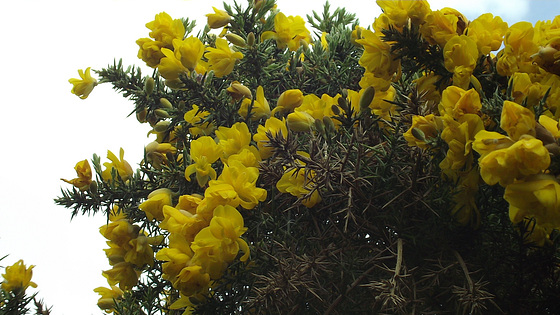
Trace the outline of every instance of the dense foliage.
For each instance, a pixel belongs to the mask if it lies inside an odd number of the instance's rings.
[[[77,176],[55,201],[72,210],[72,216],[97,213],[109,219],[99,232],[109,241],[105,251],[112,268],[103,272],[111,288],[97,288],[100,308],[120,314],[226,314],[230,313],[327,314],[367,313],[372,314],[559,314],[559,281],[560,173],[559,120],[560,88],[560,17],[548,22],[507,24],[489,12],[471,21],[454,9],[431,10],[426,1],[376,1],[383,11],[370,28],[360,27],[353,14],[324,5],[324,11],[306,16],[311,32],[301,16],[285,16],[272,0],[252,0],[247,3],[229,5],[208,15],[208,26],[195,37],[193,22],[160,13],[146,25],[150,36],[138,40],[140,58],[155,71],[145,77],[136,66],[125,68],[121,61],[95,72],[100,82],[91,76],[90,68],[71,81],[74,93],[85,99],[98,83],[109,84],[134,104],[133,112],[140,123],[150,124],[155,141],[146,144],[144,159],[133,168],[124,158],[109,151],[107,163],[98,158],[77,162]]]

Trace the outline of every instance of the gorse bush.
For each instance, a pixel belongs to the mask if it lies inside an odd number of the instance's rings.
[[[118,156],[109,150],[106,163],[98,156],[76,163],[77,175],[55,203],[72,209],[72,216],[96,213],[107,216],[109,222],[99,229],[109,245],[105,252],[112,268],[102,272],[110,287],[94,289],[100,294],[99,308],[121,314],[218,314],[241,313],[270,314],[559,314],[559,277],[560,175],[560,16],[551,21],[508,23],[488,12],[471,21],[454,9],[431,10],[427,1],[377,1],[383,12],[369,28],[361,27],[353,14],[327,5],[306,17],[284,15],[272,0],[256,0],[212,9],[205,29],[194,36],[194,22],[159,13],[147,25],[147,37],[138,39],[138,57],[154,71],[145,77],[136,66],[125,67],[121,61],[100,70],[80,70],[80,79],[71,79],[73,93],[85,99],[98,83],[110,85],[134,104],[133,112],[140,123],[150,124],[154,141],[146,144],[143,159],[133,165],[125,160],[122,148]]]

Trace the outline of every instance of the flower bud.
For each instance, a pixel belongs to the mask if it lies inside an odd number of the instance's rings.
[[[149,77],[145,80],[144,91],[148,96],[152,94],[154,89],[155,83],[154,79],[151,77]]]
[[[552,133],[548,130],[541,124],[540,123],[536,123],[535,127],[536,135],[535,137],[540,140],[545,144],[556,143],[556,140]]]
[[[227,25],[230,22],[231,18],[227,12],[213,7],[213,9],[215,13],[207,14],[207,23],[209,27],[213,29],[217,29]]]
[[[375,90],[373,86],[368,86],[363,93],[360,99],[360,108],[368,108],[371,103],[372,102],[375,95]]]
[[[155,131],[158,133],[164,132],[168,130],[170,125],[170,122],[168,121],[159,121],[154,127],[154,131]]]
[[[147,109],[148,108],[144,107],[140,109],[137,109],[136,112],[136,116],[137,120],[141,123],[143,123],[147,122],[146,117],[147,119]]]
[[[560,156],[560,147],[558,144],[554,143],[549,143],[544,146],[549,152],[551,154],[555,156]]]
[[[255,43],[255,36],[253,32],[250,32],[247,37],[247,42],[248,46],[253,47]]]
[[[252,99],[252,94],[250,90],[245,86],[239,82],[234,80],[226,90],[229,95],[234,99],[238,101],[244,97],[248,99]]]
[[[421,129],[414,127],[411,130],[412,135],[417,139],[421,141],[426,141],[425,134]]]
[[[326,132],[330,133],[334,133],[336,130],[333,120],[329,117],[328,116],[324,116],[323,119],[323,124],[324,122]]]
[[[160,105],[164,108],[169,108],[167,109],[173,108],[172,103],[171,105],[170,101],[165,98],[160,98]]]
[[[316,119],[314,123],[316,129],[319,133],[324,134],[325,134],[325,128],[324,124],[322,120]]]
[[[92,194],[96,194],[98,190],[98,185],[96,181],[93,181],[90,183],[89,190]]]
[[[229,33],[225,35],[225,36],[228,41],[234,45],[241,47],[246,47],[247,44],[245,40],[240,36],[236,34],[230,33]]]
[[[331,108],[334,114],[336,115],[340,115],[341,111],[340,112],[340,107],[336,105],[332,105]],[[340,104],[340,100],[339,98],[339,102]]]
[[[156,109],[154,112],[155,115],[159,118],[169,118],[171,117],[166,110],[162,109]]]
[[[311,126],[314,124],[315,120],[311,115],[306,112],[297,111],[297,112],[290,113],[287,117],[287,125],[290,130],[297,132],[308,132],[311,130]]]

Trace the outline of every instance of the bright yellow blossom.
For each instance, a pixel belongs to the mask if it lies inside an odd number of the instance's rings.
[[[305,26],[305,22],[301,16],[290,16],[286,17],[282,12],[276,14],[274,21],[274,31],[265,31],[261,36],[261,40],[271,39],[275,39],[277,44],[278,48],[283,49],[288,48],[292,51],[296,51],[300,46],[302,42],[309,43],[311,40],[310,33]]]
[[[227,12],[222,10],[220,10],[214,7],[212,7],[214,11],[214,13],[206,14],[207,18],[207,23],[210,28],[215,29],[220,28],[225,26],[230,23],[231,18]]]
[[[278,190],[283,193],[289,193],[294,196],[301,199],[303,205],[309,208],[314,206],[323,199],[315,188],[313,180],[315,176],[315,171],[306,171],[302,169],[292,169],[292,170],[285,172],[281,178],[276,184]]]
[[[97,80],[90,75],[91,67],[88,67],[85,72],[81,69],[78,70],[79,75],[80,79],[73,78],[69,79],[69,83],[73,85],[71,92],[72,93],[78,96],[82,99],[86,99],[92,91],[97,84]]]
[[[264,125],[259,125],[257,129],[257,133],[253,134],[253,139],[256,143],[260,153],[261,159],[266,159],[272,156],[274,149],[270,146],[270,142],[266,132],[270,133],[272,137],[278,137],[280,132],[283,138],[287,138],[288,132],[285,119],[280,120],[275,117],[271,117],[267,119]]]
[[[140,210],[144,211],[149,221],[151,221],[154,219],[161,221],[164,219],[163,210],[164,205],[172,205],[172,196],[173,192],[169,189],[165,188],[161,188],[151,192],[148,196],[148,199],[142,203],[138,206]]]
[[[79,162],[75,165],[75,169],[78,176],[77,178],[71,180],[61,179],[66,182],[73,185],[77,188],[82,191],[88,190],[92,182],[92,172],[88,160],[84,160]]]
[[[233,71],[234,66],[237,60],[243,58],[243,54],[240,52],[235,52],[229,47],[228,43],[225,39],[221,38],[217,38],[215,44],[217,48],[208,47],[206,52],[205,57],[208,58],[209,70],[213,70],[216,77],[220,78],[229,74]]]
[[[303,102],[304,96],[301,90],[297,89],[291,89],[283,92],[278,98],[276,107],[273,109],[272,114],[279,112],[283,114],[293,112],[295,108],[299,107]]]
[[[480,173],[483,179],[487,184],[492,185],[499,183],[503,186],[509,185],[516,179],[520,179],[527,176],[541,173],[549,167],[551,161],[549,153],[541,141],[530,136],[525,135],[509,147],[492,151],[488,153],[479,159]]]
[[[217,175],[215,170],[212,168],[211,164],[218,160],[222,154],[222,148],[216,143],[214,139],[208,136],[203,136],[191,142],[191,149],[190,151],[191,159],[195,162],[188,166],[185,171],[185,176],[188,181],[190,181],[190,177],[194,172],[196,175],[197,181],[200,187],[204,187],[209,179],[215,179]]]
[[[210,112],[200,110],[198,105],[193,104],[191,110],[187,111],[184,115],[184,120],[193,126],[189,128],[189,132],[194,136],[202,136],[200,135],[206,136],[211,134],[216,128],[215,124],[210,121],[206,121],[206,119],[210,114]]]
[[[188,242],[192,242],[197,233],[203,228],[207,226],[208,222],[201,215],[193,214],[190,212],[182,209],[178,209],[170,206],[164,206],[163,208],[164,220],[159,224],[160,228],[164,229],[173,234],[178,234],[184,237]]]
[[[514,102],[508,101],[504,101],[500,122],[500,127],[514,140],[518,140],[522,136],[526,134],[528,135],[535,136],[535,127],[536,123],[534,114],[528,109]]]
[[[504,194],[504,198],[510,205],[510,217],[513,223],[521,222],[524,218],[534,218],[539,226],[549,232],[560,227],[560,185],[555,177],[550,175],[537,175],[522,181],[518,181],[507,186]]]
[[[215,131],[216,135],[219,140],[219,144],[223,149],[224,154],[223,156],[226,160],[230,155],[239,153],[245,147],[249,146],[251,139],[251,133],[250,133],[247,125],[243,122],[239,122],[234,124],[231,128],[225,127],[220,127]]]
[[[205,48],[203,44],[198,37],[190,36],[184,40],[178,39],[173,39],[173,45],[176,58],[182,63],[182,65],[190,71],[192,71],[196,68],[197,64],[201,59],[203,55]]]
[[[475,41],[480,55],[487,55],[492,51],[497,51],[502,44],[506,31],[508,28],[508,24],[502,20],[499,16],[494,17],[491,13],[486,13],[481,15],[469,24],[466,35]]]
[[[152,31],[148,35],[155,40],[164,44],[163,46],[170,49],[174,47],[172,43],[174,39],[182,39],[185,33],[185,29],[183,23],[180,19],[172,19],[170,15],[164,12],[161,12],[155,16],[155,20],[146,24],[146,27]]]
[[[112,175],[113,169],[115,169],[118,177],[119,177],[125,182],[132,176],[133,172],[132,168],[128,162],[124,158],[124,151],[121,147],[120,152],[120,158],[118,158],[109,150],[107,156],[111,163],[107,162],[104,163],[105,169],[102,173],[102,177],[106,182],[110,182],[114,179]]]
[[[287,119],[286,123],[289,129],[296,132],[309,132],[314,124],[315,118],[307,112],[303,111],[296,111],[287,115]]]
[[[141,38],[136,41],[137,45],[140,47],[138,53],[138,58],[144,61],[149,66],[153,68],[157,67],[159,65],[160,61],[164,56],[161,50],[164,46],[164,43],[156,41],[150,38]]]
[[[456,15],[451,14],[447,14],[442,10],[438,10],[436,11],[432,11],[426,14],[425,19],[425,23],[420,27],[420,31],[423,37],[431,44],[437,44],[441,47],[444,47],[448,40],[457,35],[458,35],[457,26],[459,19]]]
[[[140,273],[140,271],[136,270],[133,264],[125,261],[114,264],[112,269],[107,270],[102,272],[102,275],[107,279],[108,283],[112,286],[118,283],[120,288],[123,290],[129,290],[137,284]]]
[[[257,86],[256,97],[254,100],[244,98],[238,111],[239,115],[244,119],[248,118],[253,121],[256,121],[262,118],[266,118],[270,117],[271,113],[270,107],[267,100],[264,96],[264,91],[262,86]],[[249,115],[249,107],[251,107],[251,111]]]
[[[229,161],[228,159],[228,165],[225,165],[219,177],[215,180],[209,182],[210,189],[212,186],[219,185],[229,185],[236,195],[232,202],[240,205],[246,209],[252,209],[260,202],[265,201],[268,192],[264,189],[256,187],[256,182],[259,175],[259,170],[255,167],[247,167],[237,160]]]
[[[415,146],[419,147],[423,149],[428,149],[428,145],[426,142],[428,139],[436,137],[440,128],[441,122],[438,123],[439,117],[434,116],[433,113],[425,116],[415,115],[412,119],[412,124],[410,128],[403,135],[404,139],[407,141],[409,146]]]
[[[364,51],[358,63],[365,68],[367,72],[371,72],[377,77],[390,80],[400,67],[399,60],[394,57],[391,53],[391,46],[385,42],[376,34],[369,30],[362,31],[362,38],[357,40],[356,42],[364,46]]]
[[[472,73],[476,65],[478,58],[478,49],[475,41],[471,38],[464,35],[454,36],[449,39],[445,45],[443,50],[444,60],[444,64],[447,70],[453,74],[453,84],[464,89],[468,88],[468,87]]]
[[[1,284],[1,288],[7,292],[19,290],[23,290],[24,291],[30,286],[35,288],[38,285],[31,281],[33,273],[32,269],[36,266],[33,265],[26,267],[22,259],[12,265],[5,268],[5,274],[1,274],[4,279]]]
[[[477,93],[475,89],[465,90],[456,86],[448,86],[442,93],[441,98],[441,102],[439,105],[439,111],[442,116],[446,114],[459,121],[464,114],[478,114],[482,107],[479,94]]]
[[[109,313],[114,311],[115,306],[115,301],[119,301],[122,297],[124,293],[121,289],[115,286],[111,286],[111,288],[99,287],[93,290],[95,292],[101,295],[97,303],[98,307],[104,311]]]
[[[446,171],[456,171],[462,169],[472,157],[471,151],[473,142],[477,133],[485,128],[480,117],[475,114],[464,114],[459,121],[453,120],[449,115],[444,116],[445,127],[441,133],[441,137],[449,146],[446,157],[440,164],[440,168]]]
[[[234,80],[226,90],[231,97],[235,100],[238,101],[244,98],[252,99],[252,93],[249,88],[248,88],[239,82]]]

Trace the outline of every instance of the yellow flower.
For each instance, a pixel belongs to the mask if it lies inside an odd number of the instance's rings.
[[[425,18],[425,23],[420,28],[420,32],[425,39],[431,44],[437,44],[442,47],[453,37],[459,34],[457,30],[457,25],[459,21],[459,16],[452,14],[447,14],[442,10],[428,12]]]
[[[524,73],[516,72],[510,77],[509,84],[512,85],[512,91],[513,101],[519,104],[523,104],[525,101],[527,107],[532,107],[537,105],[546,92],[551,86],[542,85],[541,82],[537,82],[533,83],[528,73]]]
[[[113,312],[115,307],[115,301],[121,300],[124,293],[120,288],[115,286],[111,286],[111,288],[99,287],[93,290],[95,292],[102,296],[99,299],[97,304],[99,308],[106,312]]]
[[[169,206],[164,206],[163,213],[165,218],[159,225],[159,227],[168,231],[173,234],[179,234],[185,238],[188,242],[192,242],[199,231],[208,225],[208,223],[202,215],[194,214],[185,210],[176,208]]]
[[[480,117],[475,114],[464,114],[459,121],[454,120],[449,116],[444,116],[445,127],[441,134],[441,138],[447,143],[449,148],[445,159],[440,164],[440,168],[447,171],[454,170],[460,170],[472,158],[471,149],[476,134],[480,131],[484,129],[483,123]]]
[[[220,127],[215,131],[216,135],[219,140],[219,144],[223,149],[224,154],[223,158],[227,159],[230,155],[239,153],[245,147],[249,146],[251,139],[251,134],[246,124],[242,122],[239,122],[234,124],[231,128],[225,127]]]
[[[172,205],[172,196],[173,192],[169,189],[165,188],[161,188],[151,192],[148,196],[148,199],[139,205],[138,208],[143,211],[144,211],[149,221],[151,221],[155,218],[156,220],[161,221],[164,219],[163,210],[164,205]]]
[[[198,62],[202,57],[205,49],[204,45],[198,37],[190,36],[184,40],[178,39],[173,39],[173,45],[176,58],[182,63],[182,65],[190,71],[193,71],[196,67]]]
[[[527,134],[527,135],[536,136],[535,127],[536,123],[534,114],[528,109],[514,102],[508,101],[504,101],[501,115],[500,126],[513,140],[518,140],[521,136]]]
[[[382,78],[389,81],[397,71],[400,65],[400,61],[391,54],[391,46],[387,43],[381,40],[382,39],[370,30],[365,30],[361,32],[362,38],[357,40],[356,42],[364,46],[364,51],[358,63],[365,68],[367,72],[373,73],[375,77]]]
[[[312,207],[322,200],[318,190],[315,189],[316,185],[314,182],[315,172],[311,171],[292,169],[292,170],[285,172],[281,178],[277,183],[276,186],[279,191],[283,193],[289,193],[297,198],[301,199],[302,204],[308,208]]]
[[[248,230],[244,225],[244,220],[240,213],[233,207],[228,205],[224,206],[220,205],[214,211],[214,215],[209,226],[200,231],[192,245],[193,252],[196,253],[192,260],[196,261],[198,257],[197,255],[198,251],[210,245],[215,248],[217,258],[225,262],[230,262],[234,260],[241,248],[245,254],[239,259],[246,262],[250,253],[248,245],[244,240],[239,237]]]
[[[239,153],[228,156],[227,162],[228,164],[235,160],[247,167],[254,167],[259,168],[259,162],[262,161],[261,156],[257,147],[251,145],[241,150]]]
[[[156,141],[153,141],[146,146],[145,149],[147,159],[156,169],[160,169],[162,164],[168,164],[167,154],[174,154],[178,151],[172,144],[168,143],[160,143]]]
[[[162,77],[168,80],[177,80],[182,73],[188,73],[188,70],[178,58],[177,58],[175,53],[171,50],[166,48],[162,48],[161,52],[165,57],[162,58],[157,68]]]
[[[499,16],[494,17],[491,13],[486,13],[481,15],[470,23],[468,26],[466,35],[475,41],[480,55],[487,55],[492,51],[497,51],[502,44],[506,31],[508,28],[508,24],[502,20]]]
[[[322,46],[323,50],[328,51],[329,46],[328,43],[327,38],[326,40],[326,35],[328,35],[328,33],[323,31],[320,39],[321,43],[321,48]]]
[[[498,58],[496,66],[497,72],[503,76],[510,76],[517,72],[521,72],[534,73],[538,72],[538,66],[532,62],[531,56],[538,52],[538,46],[533,42],[534,30],[532,24],[529,22],[523,22],[514,23],[506,32],[504,42],[504,49],[498,53]]]
[[[262,118],[266,118],[270,117],[271,113],[270,107],[268,102],[264,96],[264,91],[262,86],[258,86],[256,95],[256,99],[252,100],[248,99],[244,99],[238,111],[239,115],[244,119],[248,118],[253,121],[258,120]],[[249,115],[249,107],[251,107],[251,112]]]
[[[266,159],[272,156],[274,149],[270,146],[270,142],[267,133],[269,133],[273,137],[278,137],[280,132],[283,138],[287,138],[288,132],[285,119],[280,120],[275,117],[271,117],[267,119],[264,125],[259,125],[257,129],[257,133],[253,134],[253,139],[256,143],[260,153],[261,159]]]
[[[113,268],[102,272],[102,275],[107,279],[108,283],[112,286],[118,283],[120,288],[123,290],[130,290],[133,286],[137,284],[140,272],[134,268],[134,265],[128,262],[120,262],[112,266]]]
[[[419,1],[415,1],[399,0],[395,1],[391,0],[377,0],[376,2],[382,10],[384,14],[388,17],[392,25],[400,29],[408,23],[408,19],[410,18],[412,23],[418,25],[422,24],[426,15],[430,11],[430,7],[427,1],[423,0]]]
[[[265,31],[261,36],[261,40],[271,39],[275,39],[277,44],[278,48],[283,49],[287,47],[292,51],[296,51],[300,47],[302,42],[307,43],[308,44],[311,40],[310,33],[305,26],[305,22],[301,16],[290,16],[286,17],[282,12],[276,14],[274,21],[274,31]]]
[[[188,166],[185,171],[185,178],[190,182],[190,176],[194,173],[196,173],[196,178],[200,187],[204,187],[209,179],[215,179],[217,175],[215,170],[212,168],[211,164],[218,160],[222,154],[222,148],[216,143],[214,139],[208,136],[203,136],[191,142],[190,156],[194,163]]]
[[[184,115],[184,120],[194,126],[189,128],[189,132],[194,136],[198,136],[202,135],[206,136],[211,134],[217,127],[210,121],[205,121],[210,114],[210,112],[200,110],[198,105],[193,104],[191,110],[187,111]]]
[[[510,217],[513,223],[521,222],[524,218],[534,218],[539,226],[550,232],[554,229],[560,228],[560,190],[560,185],[555,177],[551,175],[537,175],[529,178],[523,181],[518,181],[507,186],[504,194],[504,198],[510,205]]]
[[[308,113],[304,111],[295,111],[297,112],[290,113],[287,117],[287,125],[290,130],[297,132],[309,132],[314,124],[315,118]]]
[[[183,23],[180,19],[172,19],[166,12],[161,12],[155,16],[155,20],[146,24],[146,27],[152,31],[148,35],[156,41],[164,43],[162,47],[170,48],[168,49],[174,48],[172,43],[174,39],[182,39],[185,33],[185,29]]]
[[[231,18],[227,12],[222,10],[220,10],[214,7],[212,7],[214,11],[214,13],[206,14],[208,20],[208,24],[210,28],[215,29],[220,28],[225,26],[230,23]]]
[[[206,52],[205,57],[208,58],[209,70],[213,70],[216,77],[220,78],[229,74],[233,71],[234,66],[237,60],[243,58],[243,54],[240,52],[235,52],[229,47],[228,43],[225,39],[221,38],[217,38],[215,44],[217,48],[208,47]]]
[[[299,107],[303,102],[304,97],[302,91],[298,89],[291,89],[283,92],[278,98],[276,107],[273,109],[272,114],[273,114],[279,111],[283,114],[289,113],[293,112],[295,108]]]
[[[114,168],[115,169],[117,176],[121,178],[125,182],[132,176],[133,172],[132,168],[128,162],[124,160],[124,151],[121,147],[120,152],[120,158],[117,158],[112,152],[108,150],[108,154],[107,156],[111,163],[106,162],[104,163],[105,169],[102,173],[102,177],[106,182],[110,182],[114,179],[112,173]]]
[[[459,121],[464,114],[478,114],[482,107],[479,95],[474,88],[467,91],[457,86],[449,86],[442,92],[441,101],[439,105],[439,111],[442,116],[446,114]]]
[[[244,98],[252,99],[252,94],[250,90],[245,86],[239,82],[234,80],[226,90],[231,97],[235,100],[238,101]]]
[[[156,259],[167,262],[162,263],[163,279],[168,280],[175,286],[175,281],[181,270],[186,267],[190,263],[193,253],[190,247],[190,242],[186,240],[184,236],[176,233],[169,234],[169,246],[160,250],[156,255]]]
[[[453,84],[464,89],[468,88],[468,87],[472,73],[476,65],[478,57],[478,49],[475,41],[471,38],[462,34],[461,36],[455,36],[449,39],[445,45],[443,50],[444,60],[444,64],[447,70],[453,73]]]
[[[548,150],[543,146],[543,142],[530,136],[524,136],[509,147],[492,151],[488,153],[479,159],[480,173],[483,179],[487,184],[492,185],[499,183],[503,186],[509,185],[516,179],[520,179],[527,176],[540,173],[548,168],[550,164],[550,156]]]
[[[255,167],[247,167],[237,160],[228,161],[228,165],[224,165],[222,172],[218,178],[209,182],[209,190],[212,186],[219,185],[229,185],[237,195],[231,202],[236,203],[246,209],[252,209],[260,202],[265,201],[268,192],[264,189],[256,187],[256,182],[259,175],[259,170]]]
[[[149,66],[153,68],[157,67],[164,55],[161,51],[162,48],[164,48],[164,43],[155,41],[150,38],[141,38],[136,41],[137,45],[140,47],[138,53],[138,58],[144,61]]]
[[[473,143],[472,148],[480,154],[482,158],[488,154],[494,151],[510,147],[514,142],[511,138],[496,132],[492,132],[484,130],[480,130],[475,136],[475,139]]]
[[[29,286],[36,288],[38,285],[31,281],[34,265],[32,265],[27,268],[24,263],[22,259],[12,265],[5,268],[5,274],[2,275],[4,279],[1,284],[2,289],[8,292],[19,290],[25,291]]]
[[[412,119],[412,125],[403,135],[409,146],[417,146],[423,149],[428,149],[428,146],[426,142],[429,138],[435,138],[437,135],[440,128],[437,120],[440,118],[433,115],[434,114],[430,114],[425,116],[415,115]]]
[[[79,75],[80,79],[73,78],[69,79],[69,83],[73,85],[71,92],[72,93],[78,96],[82,99],[86,99],[92,91],[97,84],[97,80],[91,76],[90,71],[92,67],[88,67],[85,72],[81,69],[78,70]]]
[[[88,190],[92,182],[92,172],[88,160],[84,160],[79,162],[75,165],[75,169],[78,176],[77,178],[71,180],[61,179],[66,182],[73,185],[77,188],[82,191]]]
[[[549,132],[550,132],[553,137],[557,139],[560,138],[560,134],[559,123],[557,119],[554,119],[545,115],[540,115],[539,118],[538,122]]]

